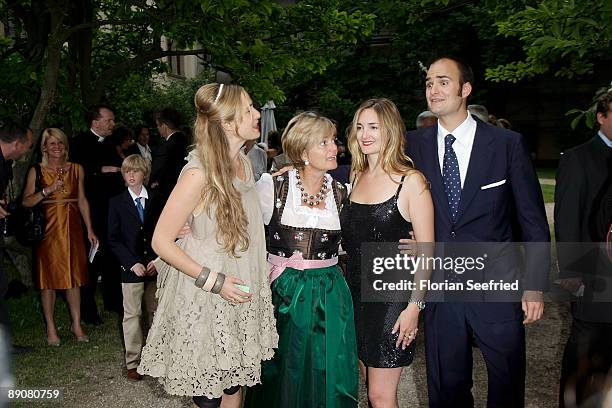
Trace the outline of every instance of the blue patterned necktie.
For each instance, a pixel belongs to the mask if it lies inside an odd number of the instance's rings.
[[[460,201],[461,191],[461,182],[458,161],[457,157],[452,145],[456,139],[452,134],[445,135],[445,150],[443,160],[443,178],[444,188],[449,207],[451,219],[454,223],[456,219]]]
[[[135,201],[139,217],[141,222],[144,222],[144,209],[141,202],[141,199],[142,198],[138,197],[133,201]]]

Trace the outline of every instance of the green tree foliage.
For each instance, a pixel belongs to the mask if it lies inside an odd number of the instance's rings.
[[[524,6],[520,0],[509,6],[505,2],[497,1],[472,2],[445,0],[430,0],[410,1],[388,0],[373,2],[358,0],[344,1],[342,5],[348,12],[356,9],[375,15],[376,30],[374,35],[359,42],[355,47],[338,53],[338,63],[321,75],[313,72],[298,75],[283,85],[287,88],[286,93],[294,96],[288,102],[289,107],[287,114],[280,113],[281,122],[290,112],[301,109],[315,108],[339,120],[340,135],[352,119],[352,115],[359,103],[370,97],[387,97],[396,103],[409,128],[414,128],[414,120],[419,113],[427,108],[424,96],[424,85],[425,67],[435,56],[466,54],[477,74],[476,98],[486,95],[486,88],[483,84],[485,67],[511,61],[510,55],[520,49],[516,42],[497,36],[495,22],[498,15],[506,16]]]
[[[340,121],[340,134],[352,118],[352,114],[359,103],[369,97],[388,97],[397,104],[409,128],[414,126],[413,120],[419,112],[426,109],[423,86],[424,68],[433,57],[444,55],[461,55],[471,63],[476,75],[476,86],[472,98],[476,102],[486,100],[490,90],[504,86],[503,82],[515,82],[532,78],[537,75],[554,75],[566,77],[588,74],[593,65],[610,56],[610,2],[603,0],[517,0],[513,1],[495,0],[468,1],[464,0],[383,0],[374,2],[363,0],[347,0],[341,4],[344,11],[358,10],[375,15],[375,34],[359,42],[352,49],[339,51],[336,64],[322,74],[311,72],[298,75],[284,84],[286,94],[293,95],[287,102],[286,110],[279,112],[282,120],[286,120],[295,110],[316,108]]]
[[[102,102],[113,102],[109,96],[118,97],[120,91],[139,91],[124,82],[128,79],[140,81],[166,69],[159,58],[176,55],[199,55],[207,69],[225,70],[261,100],[272,98],[282,101],[285,95],[278,84],[278,79],[289,78],[299,72],[323,72],[333,62],[337,51],[370,34],[373,29],[373,16],[359,11],[338,11],[339,1],[310,0],[283,7],[271,0],[162,0],[151,2],[140,0],[34,0],[10,1],[0,0],[0,13],[4,24],[12,30],[11,36],[0,41],[0,85],[4,89],[2,115],[19,114],[30,119],[35,133],[51,120],[68,129],[85,125],[79,118],[87,105]],[[162,46],[162,36],[174,45],[170,48]]]
[[[594,61],[610,57],[612,34],[612,3],[608,0],[545,0],[536,2],[496,23],[499,35],[518,38],[521,42],[524,57],[486,70],[486,78],[492,81],[504,81],[517,82],[523,79],[550,72],[559,77],[572,78],[592,71]]]
[[[510,2],[499,0],[379,0],[303,0],[283,7],[271,0],[161,0],[153,2],[138,0],[0,0],[0,19],[10,30],[10,36],[0,38],[0,116],[17,115],[30,119],[35,130],[46,124],[62,125],[67,131],[83,128],[82,114],[86,106],[100,102],[116,105],[120,120],[130,123],[153,109],[150,105],[177,91],[180,95],[186,89],[178,84],[163,91],[156,90],[149,78],[167,70],[160,57],[197,53],[205,67],[204,81],[210,80],[209,71],[223,70],[249,89],[254,99],[262,103],[269,99],[277,101],[281,123],[298,109],[316,108],[339,120],[341,130],[349,122],[353,111],[362,100],[374,96],[386,96],[395,101],[410,126],[415,116],[426,107],[423,95],[423,68],[434,55],[460,53],[469,59],[477,74],[476,100],[485,97],[493,82],[517,81],[548,73],[566,77],[588,74],[595,62],[610,57],[610,3],[605,0],[517,0]],[[172,49],[162,46],[162,37],[171,40]]]
[[[565,116],[570,116],[574,115],[571,125],[572,129],[576,129],[579,123],[584,119],[586,127],[590,129],[594,128],[596,121],[596,112],[598,100],[604,95],[612,90],[612,83],[610,83],[608,87],[603,87],[598,90],[595,95],[592,101],[590,106],[585,110],[581,109],[573,109],[567,112]]]

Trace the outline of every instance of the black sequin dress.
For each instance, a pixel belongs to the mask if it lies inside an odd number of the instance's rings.
[[[351,202],[349,197],[340,214],[340,218],[342,233],[342,246],[349,256],[347,280],[353,299],[358,352],[359,359],[368,367],[383,368],[391,368],[407,366],[411,364],[414,352],[415,342],[405,349],[395,346],[398,334],[391,334],[394,325],[399,315],[407,306],[408,302],[381,303],[361,302],[361,244],[368,242],[398,242],[400,238],[407,238],[412,230],[412,224],[405,220],[400,213],[397,204],[398,195],[401,188],[401,183],[394,196],[384,202],[376,204],[363,204]]]

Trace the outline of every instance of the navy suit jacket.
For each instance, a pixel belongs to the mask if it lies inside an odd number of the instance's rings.
[[[444,189],[438,154],[437,135],[438,127],[434,126],[407,133],[407,152],[417,167],[431,183],[431,190],[435,211],[435,234],[437,242],[489,242],[508,243],[513,241],[513,217],[517,218],[524,242],[550,242],[550,235],[541,190],[523,137],[515,132],[492,126],[474,118],[478,122],[456,221],[452,222]],[[524,259],[526,272],[522,278],[522,290],[547,290],[550,261],[549,254],[542,244],[533,249],[526,245]],[[493,278],[508,281],[516,278],[518,260],[520,256],[515,247],[498,245],[498,259]],[[494,183],[501,183],[493,187],[481,189]]]
[[[151,247],[151,242],[154,230],[161,211],[161,207],[153,192],[149,192],[149,197],[146,201],[144,213],[144,222],[141,222],[134,201],[127,190],[111,199],[109,203],[108,226],[108,245],[119,261],[121,267],[122,283],[132,283],[155,279],[155,277],[138,277],[130,268],[137,263],[141,263],[146,267],[149,262],[155,259],[156,255]]]

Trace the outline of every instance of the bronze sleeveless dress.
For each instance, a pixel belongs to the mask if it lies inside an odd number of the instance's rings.
[[[45,237],[37,247],[35,251],[35,281],[38,289],[68,289],[82,286],[88,282],[86,246],[81,215],[78,205],[78,179],[80,166],[73,163],[67,163],[65,167],[68,171],[63,175],[64,183],[64,188],[53,193],[43,200],[43,206],[46,219]],[[43,187],[51,186],[58,179],[58,174],[54,171],[49,171],[45,166],[41,166],[42,178],[41,183]]]

